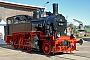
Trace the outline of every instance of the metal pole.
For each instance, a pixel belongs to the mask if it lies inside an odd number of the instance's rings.
[[[49,1],[47,1],[44,5],[45,8],[45,5],[49,3]]]

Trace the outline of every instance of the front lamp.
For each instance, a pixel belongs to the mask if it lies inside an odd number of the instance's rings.
[[[60,33],[58,33],[55,35],[59,38],[60,37]]]

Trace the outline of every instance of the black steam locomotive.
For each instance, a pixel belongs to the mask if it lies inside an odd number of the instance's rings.
[[[26,49],[30,52],[31,51],[35,49],[40,50],[44,50],[42,51],[46,54],[50,54],[52,51],[52,53],[63,52],[67,52],[71,51],[70,52],[74,50],[76,50],[76,43],[78,43],[82,44],[83,42],[82,40],[78,41],[75,39],[73,35],[69,36],[65,35],[67,34],[67,21],[63,15],[58,13],[58,5],[59,4],[55,3],[53,5],[53,13],[47,13],[48,16],[44,17],[41,17],[41,13],[43,13],[43,11],[34,11],[34,13],[33,17],[26,15],[19,15],[7,18],[7,22],[5,39],[3,40],[5,40],[7,44],[11,45],[15,48],[20,48],[21,50]],[[13,18],[14,19],[13,22],[15,24],[10,24],[10,20],[11,22]]]

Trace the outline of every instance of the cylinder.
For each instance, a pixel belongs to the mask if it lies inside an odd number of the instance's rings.
[[[56,15],[58,14],[58,3],[53,3],[53,14]]]

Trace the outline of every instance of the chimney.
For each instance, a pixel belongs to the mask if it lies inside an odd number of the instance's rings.
[[[58,14],[58,3],[53,3],[53,14],[56,15]]]

